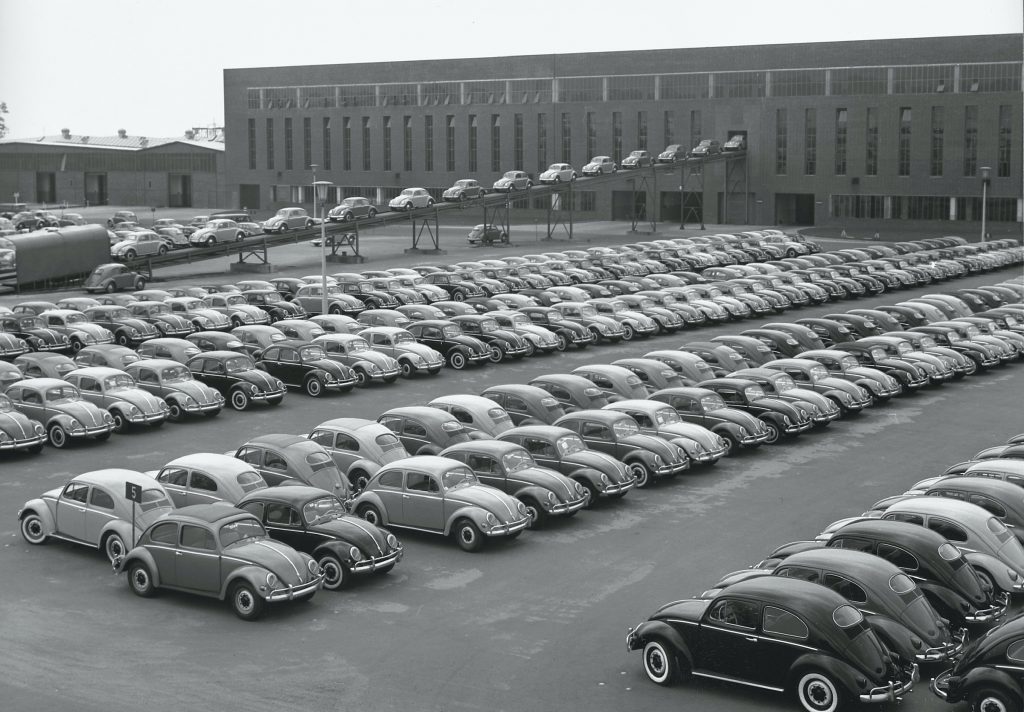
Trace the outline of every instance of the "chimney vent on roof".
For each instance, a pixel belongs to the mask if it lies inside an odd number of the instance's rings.
[[[126,130],[122,128],[123,129],[118,129],[118,137],[122,139],[126,138],[127,134]]]
[[[144,137],[140,137],[140,146],[144,148],[148,146],[148,138]]]
[[[186,130],[185,133],[185,138],[189,140],[193,140],[195,137],[195,132],[192,130]]]
[[[83,143],[88,143],[90,138],[90,136],[85,135],[87,136],[82,136],[80,140],[82,144]]]
[[[65,140],[70,139],[71,135],[70,129],[68,128],[65,128],[61,129],[62,136]]]

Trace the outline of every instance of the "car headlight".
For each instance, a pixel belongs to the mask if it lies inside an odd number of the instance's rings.
[[[386,540],[389,549],[393,550],[397,548],[399,543],[397,538],[394,534],[388,533]]]
[[[307,568],[309,572],[313,575],[318,575],[320,571],[320,567],[316,561],[310,558],[307,562]]]
[[[268,572],[266,578],[266,584],[268,588],[272,589],[276,587],[278,583],[278,579],[276,575],[272,572]]]
[[[182,401],[183,405],[196,405],[196,400],[187,394],[183,396]]]
[[[103,415],[104,422],[108,424],[113,424],[114,422],[112,415],[108,412],[105,411]],[[81,427],[81,425],[78,421],[74,420],[72,422],[72,428],[77,427]]]
[[[1011,569],[1007,569],[1007,574],[1012,581],[1016,581],[1019,577],[1017,572]]]
[[[369,369],[370,373],[374,374],[378,374],[382,373],[382,369],[378,366],[374,364],[371,364]]]
[[[409,361],[418,366],[424,363],[423,357],[417,354],[409,354]]]
[[[259,389],[254,385],[250,384],[249,387],[250,393],[253,397],[259,393]]]
[[[576,491],[580,496],[584,496],[587,490],[582,484],[578,482],[574,482]]]
[[[661,456],[656,454],[655,456],[654,454],[654,463],[657,465],[661,465],[663,462]]]
[[[602,473],[599,481],[600,485],[605,487],[610,486],[611,482],[606,474]]]
[[[610,330],[608,326],[604,324],[597,324],[596,326],[599,332],[605,335],[609,334]]]
[[[282,381],[275,379],[275,384],[277,389],[284,389],[285,385]]]
[[[554,493],[549,491],[547,495],[547,500],[549,504],[554,505],[557,503],[557,498]]]
[[[133,405],[129,405],[126,410],[127,414],[131,416],[140,415],[141,411],[137,406]]]
[[[494,514],[489,512],[486,516],[484,520],[484,526],[488,528],[492,527],[497,525],[498,521]]]
[[[363,554],[357,547],[353,546],[349,550],[349,557],[353,562],[357,562],[363,559]]]
[[[136,336],[140,333],[138,329],[134,327],[129,327],[128,331],[131,335]]]
[[[790,418],[786,415],[782,415],[782,420],[785,425],[790,425],[792,422]]]
[[[517,509],[521,515],[527,515],[528,511],[524,503],[518,500],[517,505]]]

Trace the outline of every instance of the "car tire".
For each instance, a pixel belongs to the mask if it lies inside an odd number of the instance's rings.
[[[642,462],[638,460],[631,463],[627,463],[627,466],[632,475],[636,478],[636,487],[643,488],[647,486],[653,481],[653,477],[649,468]]]
[[[313,220],[309,219],[307,219],[304,225],[305,230],[306,229],[311,229],[314,225],[314,224]]]
[[[736,438],[736,437],[729,433],[720,433],[719,435],[724,439],[727,444],[726,456],[733,456],[739,453],[741,446],[740,442]]]
[[[521,500],[526,508],[530,521],[527,528],[536,529],[541,527],[547,518],[547,513],[539,503],[532,499],[526,498]]]
[[[535,346],[531,340],[525,339],[526,347],[526,352],[525,357],[531,357],[535,355],[537,350]]]
[[[318,563],[323,573],[323,588],[327,590],[340,590],[346,587],[350,580],[350,575],[348,569],[337,557],[332,554],[325,554],[319,558]]]
[[[496,364],[501,363],[504,359],[504,353],[500,347],[495,344],[492,344],[489,349],[489,361]]]
[[[21,533],[26,542],[32,545],[42,545],[48,540],[48,536],[45,531],[45,526],[43,520],[35,512],[31,512],[22,518],[20,525]]]
[[[622,324],[623,333],[622,340],[625,341],[630,341],[635,337],[635,332],[633,328],[628,324]]]
[[[52,424],[48,430],[48,438],[51,445],[58,449],[63,449],[68,445],[69,439],[67,432],[60,424]]]
[[[355,377],[355,387],[364,388],[370,385],[371,381],[369,374],[363,368],[354,368],[353,370]]]
[[[431,199],[428,199],[426,207],[428,208],[433,207],[434,203],[434,201],[431,197]]]
[[[231,392],[228,400],[231,407],[237,411],[243,411],[249,408],[251,401],[250,397],[242,390],[237,388]]]
[[[458,351],[454,351],[449,354],[448,361],[450,367],[456,370],[464,370],[468,364],[468,360],[462,352]]]
[[[248,582],[243,581],[232,585],[229,595],[230,604],[235,614],[243,620],[250,621],[256,620],[262,615],[265,603],[263,599],[259,597]]]
[[[158,256],[162,256],[166,255],[168,251],[168,247],[166,245],[162,245],[158,248],[157,252]]]
[[[348,473],[348,477],[353,494],[356,494],[364,489],[368,483],[370,478],[368,474],[361,470],[356,470]]]
[[[121,434],[127,429],[128,421],[120,410],[115,410],[111,412],[114,422],[114,432]]]
[[[404,361],[400,361],[400,373],[403,378],[412,378],[416,371],[416,369],[411,362],[407,360],[402,360]]]
[[[357,515],[366,521],[376,526],[384,526],[384,521],[380,511],[375,505],[369,504],[362,504],[357,508],[356,513]]]
[[[146,564],[140,561],[131,562],[127,572],[129,589],[136,595],[145,598],[154,597],[156,589],[151,572]]]
[[[103,290],[107,293],[112,293],[116,291],[116,284],[112,281],[106,284]]]
[[[278,234],[283,234],[289,230],[289,227],[287,223],[283,223],[278,229]]]
[[[137,255],[136,251],[132,250],[133,249],[129,249],[124,252],[124,258],[127,262],[136,259]]]
[[[304,388],[307,395],[314,398],[319,397],[323,394],[324,389],[323,384],[319,377],[311,376],[305,381]]]
[[[770,436],[763,442],[766,444],[776,444],[781,438],[781,432],[778,426],[770,420],[764,419],[762,421],[766,428]]]
[[[374,208],[370,208],[368,212],[368,218],[375,218],[378,213],[376,209]]]
[[[466,294],[460,291],[455,291],[451,298],[455,301],[462,302],[466,300]]]
[[[814,670],[807,671],[800,675],[796,688],[796,693],[798,701],[807,712],[836,712],[843,704],[843,691],[833,680],[830,676],[823,672]]]
[[[128,549],[124,541],[120,535],[116,533],[110,533],[104,538],[102,546],[104,552],[108,559],[111,563],[115,562],[118,558],[124,557],[127,553]]]
[[[204,242],[205,247],[211,247],[215,246],[216,242],[217,242],[215,236],[211,236],[206,239],[205,244]]]
[[[677,658],[671,651],[668,644],[659,639],[654,639],[646,643],[643,650],[643,662],[644,670],[650,680],[658,685],[667,686],[672,685],[679,676],[679,669]]]
[[[174,422],[180,422],[184,417],[184,411],[178,403],[172,401],[168,401],[168,419]]]
[[[997,595],[1001,590],[989,572],[984,569],[978,567],[974,567],[975,572],[982,585],[982,588],[987,588]]]
[[[470,519],[461,519],[455,523],[453,530],[453,535],[462,551],[473,552],[479,551],[482,547],[484,542],[483,536],[478,527]]]
[[[968,697],[970,704],[970,709],[974,712],[1019,712],[1021,708],[1020,704],[1012,697],[1002,690],[991,687],[982,687],[970,693]]]
[[[558,333],[560,334],[556,334],[557,342],[557,347],[556,347],[559,352],[565,352],[569,346],[569,342],[565,335]]]

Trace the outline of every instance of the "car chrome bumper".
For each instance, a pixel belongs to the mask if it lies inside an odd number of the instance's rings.
[[[47,441],[47,437],[44,433],[39,435],[33,435],[32,437],[6,441],[0,441],[0,451],[6,451],[32,447],[43,444]]]
[[[182,410],[186,413],[206,413],[223,409],[224,401],[218,402],[214,401],[214,402],[199,404],[184,406],[182,406]]]
[[[611,484],[601,491],[599,495],[612,495],[623,494],[629,490],[636,486],[636,478],[631,478],[620,483],[615,483]]]
[[[973,623],[985,623],[995,621],[1005,615],[1009,600],[1008,594],[1003,593],[996,596],[996,603],[988,608],[976,610],[973,614],[968,614],[963,617],[965,621]]]
[[[892,681],[886,686],[874,688],[866,694],[859,695],[859,700],[863,703],[872,703],[888,701],[894,701],[911,690],[914,684],[919,678],[919,669],[917,664],[914,663],[908,678],[901,681]]]
[[[167,416],[167,411],[148,414],[142,414],[127,418],[128,422],[132,424],[150,424],[166,420]]]
[[[268,593],[265,597],[265,601],[272,602],[290,600],[307,595],[310,595],[320,588],[323,579],[322,575],[319,575],[311,581],[299,586],[289,587],[285,589],[276,589]]]
[[[285,393],[285,389],[277,389],[279,390],[266,391],[262,391],[250,396],[251,400],[258,402],[264,402],[268,400],[279,396],[283,397]]]
[[[525,517],[522,519],[505,524],[492,527],[483,533],[487,536],[506,536],[515,533],[524,529],[530,524],[530,517]]]
[[[105,425],[92,427],[73,431],[68,433],[70,437],[93,437],[105,434],[112,433],[114,425],[110,424],[103,424]]]
[[[673,476],[689,469],[690,465],[689,460],[680,463],[669,465],[665,465],[656,469],[653,474],[657,477],[662,477]]]
[[[929,687],[933,694],[942,699],[948,701],[950,680],[952,676],[952,669],[947,669],[931,680]]]
[[[766,432],[753,435],[749,435],[744,437],[739,440],[740,444],[744,446],[753,446],[762,444],[769,438],[770,434]]]
[[[717,460],[726,455],[728,448],[724,446],[713,450],[707,450],[695,457],[691,455],[691,459],[696,462],[702,463]]]
[[[404,554],[404,549],[400,548],[385,556],[368,559],[358,562],[351,567],[351,571],[356,574],[367,574],[377,571],[382,568],[389,567],[401,560]]]
[[[567,502],[558,504],[545,511],[550,515],[564,515],[572,513],[584,507],[587,501],[586,497],[581,497],[581,498]]]
[[[325,382],[324,388],[335,391],[344,389],[348,389],[354,386],[356,382],[354,378],[350,379],[337,379]],[[371,377],[371,381],[377,378],[381,378],[383,376],[377,376],[375,377]]]
[[[968,639],[966,628],[960,628],[952,637],[952,642],[944,645],[930,648],[915,656],[917,662],[932,662],[952,660],[959,657],[963,650]]]

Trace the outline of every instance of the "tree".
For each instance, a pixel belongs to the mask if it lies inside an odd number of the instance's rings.
[[[7,106],[5,102],[0,102],[0,139],[4,138],[7,133],[7,129],[5,121],[3,117],[8,113]]]

